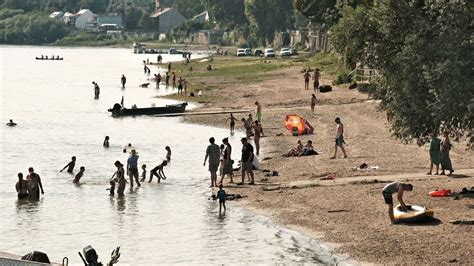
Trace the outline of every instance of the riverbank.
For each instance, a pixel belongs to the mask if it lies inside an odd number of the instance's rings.
[[[453,177],[425,175],[429,161],[427,146],[419,147],[414,144],[404,144],[392,137],[384,114],[377,111],[377,103],[366,95],[354,90],[348,90],[346,86],[333,86],[333,92],[317,95],[318,101],[314,116],[309,107],[312,90],[304,91],[302,70],[307,67],[322,69],[322,84],[331,84],[340,68],[335,57],[319,55],[314,58],[305,58],[284,60],[244,59],[216,59],[212,62],[193,63],[189,65],[177,64],[175,70],[190,82],[190,91],[202,90],[203,98],[186,98],[202,103],[200,111],[241,109],[246,108],[255,109],[254,102],[258,100],[263,106],[263,125],[265,136],[261,141],[261,168],[279,171],[279,176],[264,178],[261,172],[257,172],[257,185],[238,187],[224,183],[227,192],[248,195],[239,204],[269,216],[286,226],[298,229],[329,242],[336,243],[338,252],[349,254],[351,258],[372,263],[419,264],[454,262],[467,265],[472,254],[472,225],[451,225],[450,220],[474,219],[473,198],[429,198],[428,191],[443,188],[459,191],[464,187],[473,186],[474,170],[470,169],[474,163],[474,152],[465,150],[465,143],[454,143],[451,155],[455,169],[468,169]],[[381,192],[385,183],[400,176],[414,185],[414,191],[405,195],[406,202],[425,206],[434,209],[436,219],[430,223],[416,226],[400,225],[390,225]],[[294,137],[282,126],[286,114],[300,114],[315,127],[315,134],[298,137]],[[350,158],[331,160],[335,130],[334,117],[340,117],[345,126],[346,149]],[[280,156],[295,145],[297,139],[312,140],[315,148],[322,153],[316,156],[287,158]],[[185,122],[225,127],[224,122],[226,115],[185,116]],[[363,163],[380,167],[376,170],[366,171],[355,171],[351,169]],[[319,179],[334,172],[336,181],[324,181]],[[206,71],[207,64],[211,64],[215,70]]]

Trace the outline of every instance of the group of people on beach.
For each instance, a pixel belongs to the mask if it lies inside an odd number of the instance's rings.
[[[445,171],[449,171],[448,176],[454,172],[451,161],[450,156],[450,152],[452,145],[449,137],[449,133],[445,131],[443,134],[443,138],[439,139],[437,135],[434,135],[431,140],[430,145],[429,151],[430,157],[430,171],[426,174],[430,175],[433,173],[433,169],[434,165],[436,169],[435,175],[439,175],[439,167],[441,164],[441,175],[446,175]]]

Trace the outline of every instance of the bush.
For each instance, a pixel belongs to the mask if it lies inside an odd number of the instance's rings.
[[[333,82],[333,85],[336,85],[348,83],[352,82],[352,76],[349,71],[345,71],[341,73],[340,73]]]
[[[364,83],[360,84],[360,82],[357,87],[360,92],[369,94],[373,93],[376,89],[376,85],[375,85],[371,83]]]

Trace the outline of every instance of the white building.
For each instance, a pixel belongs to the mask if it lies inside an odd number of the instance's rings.
[[[89,27],[90,23],[92,23],[94,19],[94,14],[88,9],[83,9],[74,14],[75,20],[74,25],[75,23],[76,28],[81,29],[85,29]]]
[[[151,16],[151,17],[158,20],[158,31],[161,33],[166,33],[172,29],[173,28],[179,26],[184,23],[186,19],[180,12],[173,8],[158,8]]]

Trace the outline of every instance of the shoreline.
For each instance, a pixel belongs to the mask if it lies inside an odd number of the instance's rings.
[[[215,109],[229,111],[233,109],[254,108],[253,103],[257,100],[263,104],[263,126],[266,136],[261,139],[261,169],[277,170],[280,174],[266,182],[260,171],[256,171],[256,186],[232,186],[223,181],[227,191],[249,196],[235,204],[267,216],[278,224],[297,231],[334,247],[334,254],[348,254],[348,258],[362,264],[409,263],[448,263],[452,261],[465,265],[473,254],[470,248],[456,240],[473,232],[470,226],[457,226],[449,223],[450,219],[474,219],[474,213],[468,211],[473,202],[468,197],[455,202],[451,197],[442,199],[427,197],[428,192],[440,188],[447,188],[456,191],[473,185],[474,170],[470,166],[474,165],[473,152],[465,149],[457,142],[451,156],[456,168],[465,170],[455,172],[457,178],[424,175],[429,161],[426,147],[402,143],[391,136],[384,115],[376,111],[376,103],[365,95],[356,91],[349,91],[342,86],[333,86],[333,92],[326,94],[319,93],[315,116],[310,114],[308,92],[303,90],[300,71],[306,63],[290,65],[288,69],[280,68],[265,73],[269,78],[248,82],[235,83],[235,78],[216,75],[218,79],[203,72],[202,78],[196,70],[188,80],[202,86],[205,101],[192,111],[203,112]],[[406,201],[433,208],[438,222],[422,226],[389,226],[386,207],[379,193],[388,180],[408,180],[414,184],[415,192],[405,196]],[[332,136],[334,130],[333,118],[339,115],[348,128],[347,141],[348,159],[328,160],[333,151]],[[294,138],[282,126],[284,115],[289,112],[295,112],[308,119],[315,128],[316,134]],[[294,146],[296,139],[313,139],[316,149],[323,154],[315,156],[290,158],[278,156]],[[184,116],[183,122],[223,127],[223,115]],[[351,170],[362,162],[380,166],[378,170],[364,172]],[[325,72],[323,67],[321,84],[330,84],[334,76]],[[336,181],[323,181],[318,180],[330,173],[336,173]],[[446,234],[450,237],[440,242],[432,243],[432,239]],[[331,209],[347,209],[347,212],[331,213]],[[189,102],[201,99],[185,97]],[[446,250],[445,254],[438,254],[437,250]],[[263,190],[269,186],[274,186],[273,190]],[[177,99],[174,95],[165,98]],[[341,194],[341,190],[350,192]],[[239,180],[239,173],[234,174]],[[425,252],[420,257],[418,252]]]

